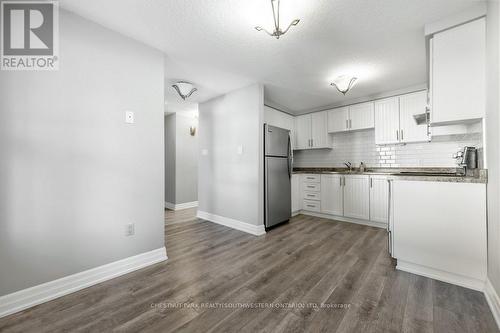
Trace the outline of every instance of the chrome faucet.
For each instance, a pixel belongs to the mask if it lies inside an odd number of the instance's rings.
[[[349,172],[352,172],[352,163],[351,162],[347,162],[343,164],[346,165],[349,170]]]

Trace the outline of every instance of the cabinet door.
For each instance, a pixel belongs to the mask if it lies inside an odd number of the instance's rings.
[[[304,115],[296,117],[296,149],[310,149],[311,129],[311,115]]]
[[[291,182],[292,210],[292,214],[298,212],[301,208],[301,204],[300,206],[301,201],[300,194],[301,193],[300,186],[300,175],[296,174],[293,174],[291,178]]]
[[[432,103],[431,118],[433,123],[447,123],[480,118],[484,117],[485,111],[485,64],[486,34],[485,19],[482,18],[439,33],[435,34],[432,40],[432,52],[431,56],[432,68],[431,78],[432,94]]]
[[[394,97],[381,100],[375,102],[375,144],[385,144],[398,143],[400,142],[399,133],[400,126],[399,111],[399,101],[398,97]]]
[[[328,147],[328,143],[327,120],[327,114],[326,110],[321,112],[311,113],[311,130],[312,148],[321,148]]]
[[[341,107],[343,108],[338,108],[328,111],[328,133],[340,132],[349,131],[349,122],[348,124],[349,116],[348,118],[349,112],[349,107]]]
[[[405,143],[429,141],[427,124],[417,125],[413,116],[416,114],[421,114],[426,112],[427,102],[427,91],[423,91],[406,95],[400,96],[400,141]]]
[[[370,179],[370,220],[377,222],[388,223],[388,200],[389,184],[386,177],[382,176],[371,176]]]
[[[369,210],[369,176],[359,175],[346,175],[344,179],[344,216],[354,218],[368,220],[370,219]]]
[[[374,102],[367,102],[369,103],[364,103],[353,105],[349,107],[349,130],[356,130],[372,128],[374,127]]]
[[[328,175],[321,175],[321,212],[327,214],[342,216],[343,214],[343,198],[342,175],[330,174]]]

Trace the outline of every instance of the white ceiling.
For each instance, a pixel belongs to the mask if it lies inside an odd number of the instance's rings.
[[[60,0],[62,7],[165,52],[167,101],[177,102],[181,100],[170,87],[171,82],[180,79],[192,82],[200,89],[190,98],[190,102],[202,102],[223,93],[257,82],[265,84],[265,99],[294,113],[300,113],[327,105],[339,104],[347,100],[426,83],[426,67],[424,25],[461,11],[475,4],[476,0],[281,0],[283,26],[296,16],[302,21],[278,41],[252,28],[257,24],[271,29],[272,17],[268,0]],[[335,77],[344,73],[359,76],[359,82],[345,98],[328,84]]]

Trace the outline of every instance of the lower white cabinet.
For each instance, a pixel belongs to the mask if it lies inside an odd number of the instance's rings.
[[[389,184],[386,176],[370,176],[370,220],[377,222],[388,223],[388,198]]]
[[[343,216],[343,176],[339,174],[322,174],[321,177],[321,212],[327,214]]]
[[[369,176],[365,175],[350,175],[344,177],[344,216],[347,217],[359,219],[369,220],[370,216],[370,205],[369,182]]]
[[[296,175],[292,179],[292,206],[297,208],[292,208],[292,213],[300,210],[314,212],[319,212],[323,214],[335,216],[375,222],[377,226],[383,227],[388,221],[389,184],[386,176],[349,174],[335,174],[308,174]],[[299,198],[296,202],[294,198]]]
[[[301,208],[300,186],[300,175],[298,174],[292,174],[291,179],[291,206],[292,214],[298,212]]]
[[[392,236],[392,256],[397,259],[397,269],[406,271],[474,289],[483,289],[486,278],[487,260],[486,184],[393,180],[391,188],[391,202],[390,229]]]

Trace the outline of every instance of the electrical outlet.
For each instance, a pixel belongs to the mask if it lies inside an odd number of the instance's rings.
[[[125,225],[126,229],[125,227],[125,235],[127,236],[131,236],[135,234],[135,225],[132,223]]]

